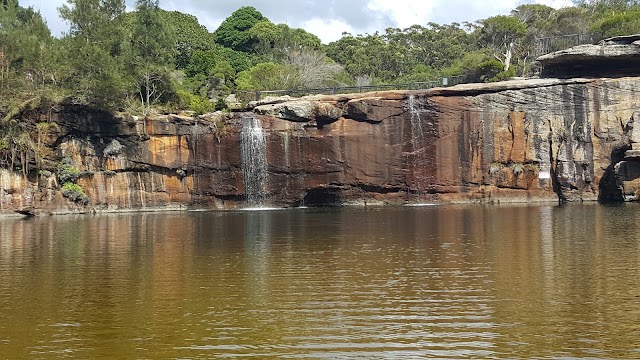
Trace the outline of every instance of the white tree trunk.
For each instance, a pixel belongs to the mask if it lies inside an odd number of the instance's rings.
[[[512,57],[513,48],[514,44],[512,41],[507,47],[506,51],[504,55],[505,58],[504,63],[504,71],[508,71],[510,68]]]

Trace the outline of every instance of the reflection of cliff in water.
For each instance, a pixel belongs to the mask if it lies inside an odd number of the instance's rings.
[[[637,305],[637,273],[640,266],[640,249],[635,238],[640,207],[626,204],[618,206],[580,205],[552,206],[444,206],[424,208],[319,209],[259,212],[240,211],[110,215],[36,218],[32,221],[9,219],[0,222],[0,319],[0,353],[7,358],[29,358],[37,350],[42,359],[56,359],[62,353],[84,358],[146,358],[151,348],[157,358],[241,357],[376,358],[498,358],[576,358],[609,355],[635,359],[640,311]]]

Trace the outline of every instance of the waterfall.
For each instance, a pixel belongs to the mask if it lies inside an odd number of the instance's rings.
[[[421,111],[416,103],[416,99],[414,95],[410,95],[407,102],[407,106],[410,113],[410,117],[412,136],[411,140],[413,149],[414,152],[418,151],[422,144],[422,140],[424,136],[423,131],[421,115]]]
[[[431,184],[432,178],[424,172],[431,164],[425,149],[427,137],[424,132],[430,131],[433,124],[429,122],[424,105],[419,102],[420,99],[413,95],[410,95],[406,104],[406,110],[410,113],[411,131],[412,162],[411,164],[412,168],[411,173],[413,178],[410,187],[410,191],[414,193],[415,197],[412,201],[422,203],[421,195]]]
[[[265,135],[259,120],[252,117],[243,117],[242,121],[241,140],[241,163],[244,180],[245,193],[247,201],[251,204],[262,206],[267,192],[267,167],[266,144]]]

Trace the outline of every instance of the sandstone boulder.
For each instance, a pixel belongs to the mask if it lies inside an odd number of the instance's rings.
[[[247,109],[250,110],[260,106],[278,104],[291,101],[294,100],[291,96],[287,95],[283,95],[285,96],[274,97],[276,96],[268,96],[261,99],[257,101],[252,101],[247,104]]]
[[[256,114],[276,117],[280,119],[296,122],[312,122],[329,123],[337,120],[343,115],[343,111],[334,105],[336,103],[320,102],[305,100],[298,100],[259,106],[253,109]]]
[[[621,76],[638,74],[640,70],[640,47],[636,44],[640,39],[640,34],[636,35],[609,38],[597,44],[586,44],[577,46],[542,56],[536,60],[543,68],[542,75],[546,77],[607,76]]]
[[[363,99],[356,99],[352,100],[347,103],[347,117],[355,120],[373,122],[381,122],[392,117],[401,116],[406,110],[403,102],[395,100],[390,100],[379,98],[365,98]]]
[[[308,122],[313,120],[315,116],[314,117],[315,102],[309,101],[290,101],[286,102],[281,102],[258,106],[254,108],[254,112],[260,115],[265,115],[277,117],[281,119],[299,122]]]

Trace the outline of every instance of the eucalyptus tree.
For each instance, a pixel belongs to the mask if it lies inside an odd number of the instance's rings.
[[[348,74],[355,78],[370,78],[374,81],[381,82],[392,82],[397,78],[409,74],[412,70],[414,65],[410,60],[409,48],[400,43],[393,41],[388,41],[382,34],[377,33],[373,34],[361,35],[354,36],[348,33],[340,39],[331,43],[326,47],[327,55],[337,63],[343,65]]]
[[[261,63],[279,63],[279,77],[292,87],[318,87],[331,85],[338,74],[342,72],[343,68],[327,57],[325,53],[321,50],[322,46],[321,41],[317,36],[299,28],[292,28],[285,24],[275,24],[265,18],[248,30],[249,35],[255,40],[251,52],[255,54],[255,58]],[[264,81],[257,80],[256,87]],[[270,67],[261,67],[261,71]]]
[[[434,23],[429,23],[425,26],[415,25],[405,29],[387,29],[383,36],[387,43],[394,43],[408,49],[407,57],[405,61],[409,62],[408,66],[412,68],[419,64],[426,65],[432,68],[441,68],[450,65],[455,59],[459,58],[468,52],[477,49],[477,38],[474,34],[463,29],[460,24],[454,23],[447,25],[442,25]]]
[[[547,32],[548,36],[559,36],[575,34],[589,34],[592,21],[592,14],[586,9],[582,7],[567,7],[556,10],[552,13]]]
[[[253,26],[266,19],[261,13],[253,7],[249,6],[245,6],[238,9],[222,22],[218,29],[214,33],[217,43],[223,46],[239,51],[249,52],[257,42],[257,38],[256,40],[249,31]]]
[[[612,11],[605,14],[592,25],[591,29],[595,36],[597,38],[601,39],[615,36],[636,34],[640,33],[640,5],[635,5],[627,8],[622,11]]]
[[[46,80],[51,78],[52,64],[48,60],[52,50],[53,39],[47,26],[40,14],[31,7],[27,8],[19,6],[17,0],[3,0],[0,4],[0,89],[18,91],[25,90],[25,87],[42,87]]]
[[[187,78],[184,84],[187,89],[195,94],[208,97],[214,97],[219,93],[226,93],[230,91],[234,88],[234,84],[237,74],[250,68],[252,64],[252,57],[248,54],[220,46],[216,44],[213,48],[206,51],[200,50],[193,52],[184,71]]]
[[[21,171],[24,176],[29,172],[29,166],[39,159],[38,151],[27,122],[17,120],[21,113],[32,104],[36,104],[43,92],[44,80],[49,71],[50,67],[46,60],[51,48],[52,41],[49,30],[38,12],[31,8],[20,7],[16,0],[1,0],[0,5],[0,167]]]
[[[198,20],[194,15],[183,13],[176,11],[167,11],[158,9],[162,21],[172,32],[175,37],[175,64],[178,69],[184,69],[188,65],[191,58],[195,52],[213,50],[219,46],[216,42],[214,37]]]
[[[162,100],[171,89],[171,82],[168,75],[170,66],[173,61],[175,53],[175,38],[171,30],[167,27],[162,19],[159,9],[159,0],[137,0],[133,27],[131,33],[131,65],[130,69],[133,73],[134,81],[142,105],[145,109],[145,113],[149,112],[152,103]]]
[[[68,64],[65,84],[72,93],[70,100],[79,103],[100,106],[115,106],[123,99],[128,85],[124,73],[124,55],[126,43],[126,31],[122,21],[122,16],[125,11],[125,0],[67,0],[67,3],[59,8],[60,15],[70,26],[69,31],[62,40],[62,47]]]
[[[574,0],[573,3],[577,6],[589,9],[594,13],[615,12],[622,12],[630,8],[635,6],[640,5],[640,0]]]
[[[287,58],[290,52],[309,51],[316,51],[320,50],[322,46],[321,41],[318,37],[302,29],[296,28],[292,28],[285,24],[274,24],[266,18],[253,26],[248,32],[254,43],[251,52],[256,54],[266,61],[281,61]]]
[[[483,25],[480,30],[481,38],[493,51],[494,57],[503,64],[505,72],[510,70],[514,49],[517,44],[524,36],[526,32],[526,25],[514,16],[499,15],[479,21]]]

